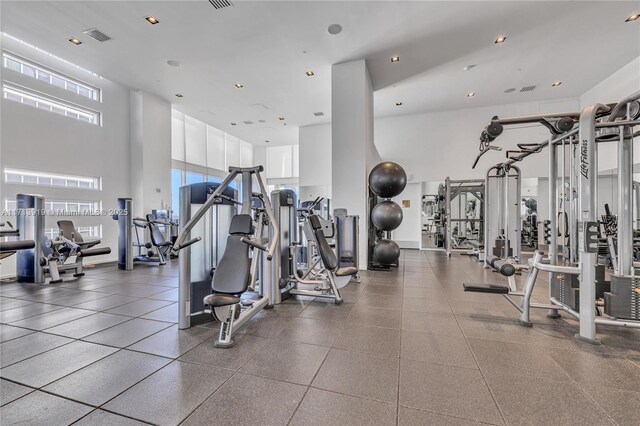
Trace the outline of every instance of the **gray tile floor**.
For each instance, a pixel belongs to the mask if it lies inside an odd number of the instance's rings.
[[[113,265],[87,269],[87,276],[76,280],[66,276],[63,284],[38,286],[5,282],[0,285],[0,415],[1,424],[91,425],[182,424],[237,424],[404,425],[551,424],[640,425],[640,331],[599,327],[600,347],[591,346],[572,339],[578,323],[570,318],[550,320],[541,312],[534,315],[534,328],[517,327],[515,311],[502,297],[462,292],[462,281],[495,282],[500,278],[467,257],[403,250],[400,267],[389,272],[362,272],[362,283],[352,283],[343,289],[345,303],[340,306],[308,298],[294,299],[256,316],[242,331],[233,350],[214,349],[217,327],[213,322],[182,331],[177,330],[177,261],[164,267],[138,266],[133,272],[118,271]],[[534,296],[542,302],[548,287],[542,275]]]

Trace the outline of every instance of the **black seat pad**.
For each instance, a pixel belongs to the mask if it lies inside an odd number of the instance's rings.
[[[219,307],[233,305],[239,303],[241,299],[238,297],[232,295],[222,294],[212,294],[204,297],[204,304],[214,307]]]

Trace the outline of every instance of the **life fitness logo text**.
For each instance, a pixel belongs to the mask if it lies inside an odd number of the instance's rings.
[[[580,167],[581,175],[588,180],[589,166],[588,142],[585,138],[582,142],[581,147],[581,151],[580,155],[581,163]]]

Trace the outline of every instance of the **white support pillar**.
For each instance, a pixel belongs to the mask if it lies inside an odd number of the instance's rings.
[[[332,165],[331,180],[332,206],[336,208],[346,208],[350,214],[360,215],[359,250],[360,268],[366,268],[368,251],[367,246],[368,215],[367,200],[368,193],[367,182],[369,170],[380,161],[373,139],[373,92],[365,60],[360,60],[332,65],[332,145],[331,161]]]
[[[158,209],[171,203],[171,104],[161,99],[143,92],[131,90],[130,95],[130,165],[131,181],[130,188],[133,201],[134,217],[150,213],[152,209]],[[177,205],[172,208],[177,209]]]

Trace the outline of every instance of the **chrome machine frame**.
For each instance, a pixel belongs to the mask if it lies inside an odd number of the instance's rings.
[[[462,215],[462,209],[466,214],[466,204],[467,198],[466,194],[470,193],[474,195],[481,203],[485,203],[485,180],[453,180],[447,177],[444,185],[445,221],[445,237],[443,249],[450,258],[453,249],[462,249],[459,247],[453,247],[453,222],[461,224],[465,227],[461,234],[466,237],[466,224],[470,222],[475,222],[479,223],[479,233],[484,231],[483,221],[486,221],[486,216],[479,219],[473,219],[466,217],[462,217],[454,218],[452,212],[452,203],[454,199],[458,198],[458,216]],[[472,248],[477,249],[481,246],[480,240],[476,246],[468,240],[467,241]],[[482,237],[486,241],[486,233]],[[482,206],[480,211],[484,211],[484,206]],[[461,229],[459,225],[459,235]],[[463,248],[463,250],[468,250],[468,248]]]

